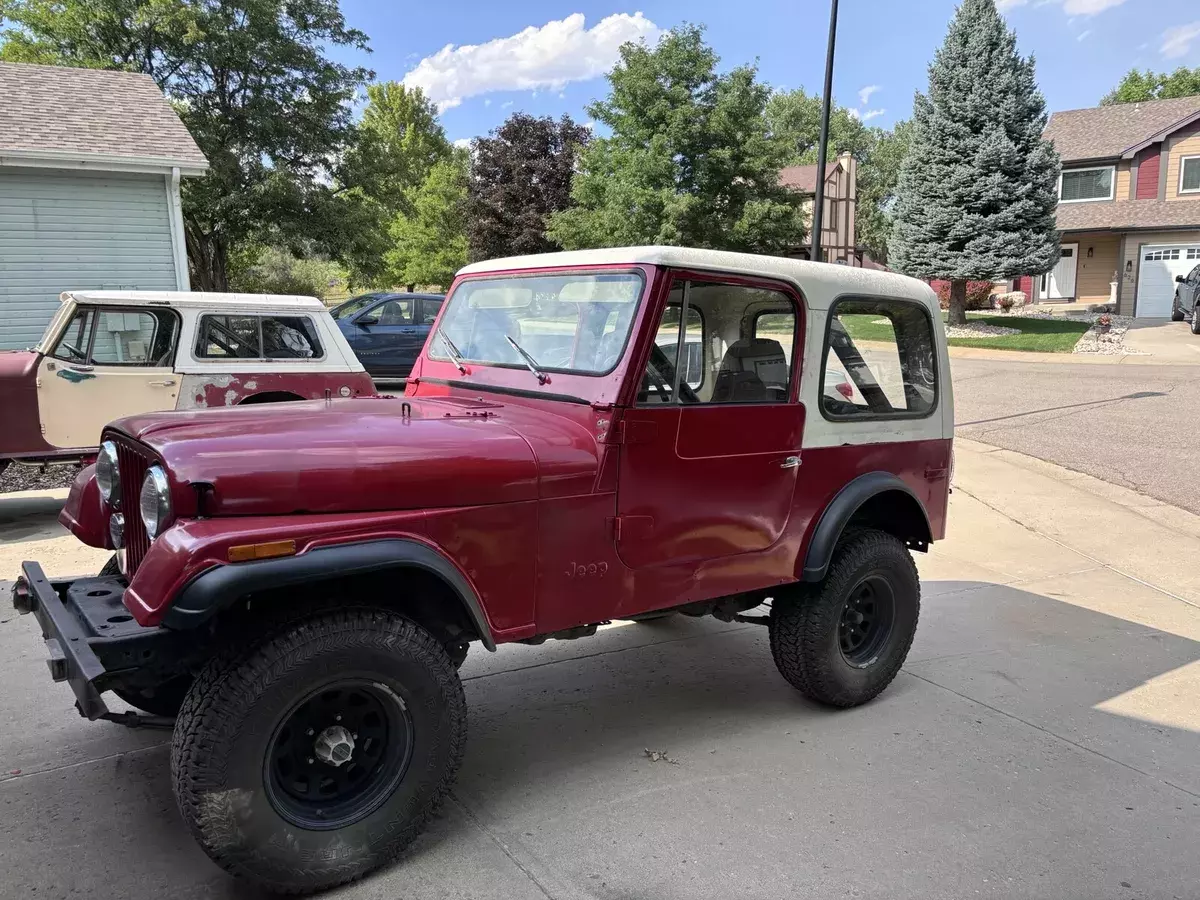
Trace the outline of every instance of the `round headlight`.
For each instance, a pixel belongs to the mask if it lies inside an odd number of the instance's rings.
[[[120,484],[116,445],[111,441],[104,441],[101,446],[96,462],[96,477],[101,499],[115,507],[120,505]]]
[[[152,540],[158,536],[170,517],[170,501],[168,480],[162,468],[158,466],[152,466],[147,472],[140,491],[139,504],[142,521],[148,536]]]

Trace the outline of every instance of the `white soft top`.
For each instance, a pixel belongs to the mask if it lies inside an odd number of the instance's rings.
[[[81,291],[66,291],[61,294],[62,303],[74,299],[77,303],[132,305],[168,305],[174,307],[202,307],[210,309],[228,306],[234,311],[239,308],[306,310],[324,310],[326,305],[313,296],[202,292],[106,290],[85,290]]]
[[[766,277],[791,282],[801,289],[811,306],[824,309],[838,296],[852,294],[907,299],[936,304],[936,296],[927,284],[919,280],[893,273],[834,264],[754,254],[664,246],[644,246],[551,253],[495,259],[469,265],[460,270],[460,276],[523,269],[603,265],[642,264]]]

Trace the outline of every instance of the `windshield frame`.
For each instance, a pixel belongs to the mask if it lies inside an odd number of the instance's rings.
[[[538,360],[538,368],[544,373],[583,378],[602,378],[612,375],[622,364],[638,326],[640,316],[652,281],[644,266],[635,264],[614,266],[580,266],[564,268],[529,269],[513,271],[482,272],[459,277],[446,295],[431,333],[431,338],[436,337],[442,330],[445,316],[449,313],[461,287],[472,282],[579,276],[614,275],[630,275],[639,281],[637,298],[633,302],[628,328],[621,347],[612,366],[602,371],[581,370],[577,368],[548,366]],[[514,363],[472,359],[464,355],[461,361],[469,366],[493,369],[529,371],[524,361]],[[427,343],[426,354],[431,361],[455,365],[453,361],[435,339]]]
[[[32,349],[44,356],[49,356],[51,351],[55,346],[59,337],[68,324],[73,320],[78,304],[73,296],[61,301],[59,307],[52,316],[39,342]]]

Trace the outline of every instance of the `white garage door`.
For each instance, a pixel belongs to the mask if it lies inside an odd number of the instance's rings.
[[[1176,286],[1175,277],[1188,274],[1200,261],[1200,245],[1148,245],[1142,248],[1135,314],[1140,317],[1170,317]]]

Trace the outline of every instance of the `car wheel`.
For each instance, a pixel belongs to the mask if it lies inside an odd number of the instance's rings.
[[[1190,318],[1190,325],[1192,334],[1196,335],[1200,335],[1200,302],[1193,305],[1193,306]]]
[[[1176,294],[1172,303],[1171,320],[1175,322],[1184,321],[1185,316],[1180,306],[1178,293]]]
[[[851,707],[867,702],[884,690],[898,674],[911,645],[919,618],[920,592],[918,575],[910,553],[897,537],[878,531],[858,531],[838,545],[823,583],[795,586],[790,593],[774,598],[770,620],[770,642],[775,664],[784,678],[808,698],[836,707]]]
[[[180,810],[195,838],[217,865],[261,888],[278,893],[312,892],[351,881],[396,857],[420,833],[450,787],[462,759],[466,735],[466,704],[454,665],[441,644],[412,621],[382,609],[345,609],[313,616],[273,634],[235,657],[211,662],[196,680],[176,720],[171,759],[174,790]]]
[[[191,676],[184,675],[171,679],[163,684],[152,689],[139,690],[114,688],[114,693],[126,703],[135,708],[151,715],[173,718],[178,715],[193,680]]]

